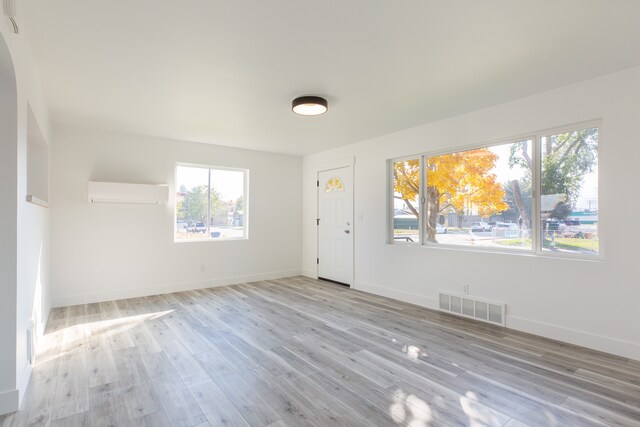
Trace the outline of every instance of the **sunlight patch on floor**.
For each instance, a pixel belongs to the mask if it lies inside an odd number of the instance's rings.
[[[489,408],[479,402],[477,395],[471,391],[467,391],[464,396],[460,396],[460,403],[464,413],[469,419],[469,426],[475,427],[486,426],[501,426],[502,423]]]
[[[424,427],[428,426],[433,417],[432,411],[429,405],[423,400],[412,394],[408,394],[398,388],[392,395],[393,401],[389,408],[389,413],[391,417],[396,424],[404,425],[412,427]]]
[[[167,310],[158,312],[141,314],[132,316],[82,323],[66,327],[51,333],[45,334],[40,340],[38,354],[36,358],[36,365],[47,362],[71,352],[84,344],[88,338],[100,336],[104,336],[108,337],[129,330],[146,321],[159,318],[173,312],[175,310]],[[57,353],[56,348],[62,341],[62,351]]]

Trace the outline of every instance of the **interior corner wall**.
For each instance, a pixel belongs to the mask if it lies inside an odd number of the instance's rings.
[[[54,128],[52,165],[52,302],[54,306],[62,306],[276,278],[300,274],[301,258],[301,184],[302,158],[298,157],[197,143],[64,126]],[[226,240],[174,243],[175,203],[175,166],[181,163],[249,169],[249,238],[245,240]],[[87,185],[88,181],[99,181],[169,185],[169,203],[159,205],[93,204],[88,202]]]
[[[314,277],[316,269],[316,229],[312,220],[317,213],[316,174],[323,162],[355,155],[355,231],[355,288],[365,291],[436,308],[438,290],[462,293],[462,283],[469,283],[472,295],[506,303],[508,327],[640,360],[640,309],[640,289],[637,272],[636,213],[640,211],[638,160],[640,156],[638,137],[640,86],[640,68],[633,68],[514,101],[305,157],[303,169],[303,272]],[[602,119],[599,146],[599,226],[601,233],[602,261],[589,261],[518,254],[503,254],[422,246],[422,247],[386,244],[388,201],[387,159],[432,151],[438,151],[530,134],[534,132],[593,119]]]
[[[42,97],[25,34],[13,35],[3,24],[0,28],[0,36],[7,45],[15,75],[15,88],[14,115],[3,116],[16,131],[15,137],[1,140],[3,177],[2,184],[4,192],[2,221],[3,233],[8,231],[14,233],[7,248],[3,248],[2,264],[7,263],[7,271],[12,272],[10,276],[2,279],[2,297],[0,301],[0,312],[9,319],[6,324],[4,317],[1,331],[0,362],[0,413],[17,410],[26,390],[31,371],[27,349],[27,330],[33,328],[34,336],[43,331],[49,311],[48,295],[49,277],[49,213],[47,209],[27,202],[27,173],[28,115],[29,105],[33,111],[33,117],[39,124],[44,142],[49,140],[49,124],[46,106]],[[11,396],[10,404],[3,405],[4,394]],[[3,55],[2,66],[6,65]]]

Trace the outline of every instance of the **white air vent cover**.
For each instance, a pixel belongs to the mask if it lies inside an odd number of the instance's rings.
[[[455,294],[444,291],[439,291],[439,310],[460,316],[474,319],[503,326],[506,326],[506,305],[503,303],[481,299],[467,295]]]
[[[88,198],[90,203],[112,203],[135,204],[153,204],[164,203],[168,201],[169,190],[167,185],[157,185],[135,184],[121,183],[99,182],[88,182]]]

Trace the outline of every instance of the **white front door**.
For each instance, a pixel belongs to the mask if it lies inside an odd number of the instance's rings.
[[[318,177],[318,277],[342,283],[351,286],[353,281],[353,168],[350,166],[337,169],[319,172]]]

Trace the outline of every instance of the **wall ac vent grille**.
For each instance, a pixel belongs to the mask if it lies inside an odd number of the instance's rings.
[[[439,294],[439,308],[441,311],[460,316],[474,319],[502,326],[506,326],[506,304],[477,298],[467,295],[453,294],[449,292],[440,291]]]

